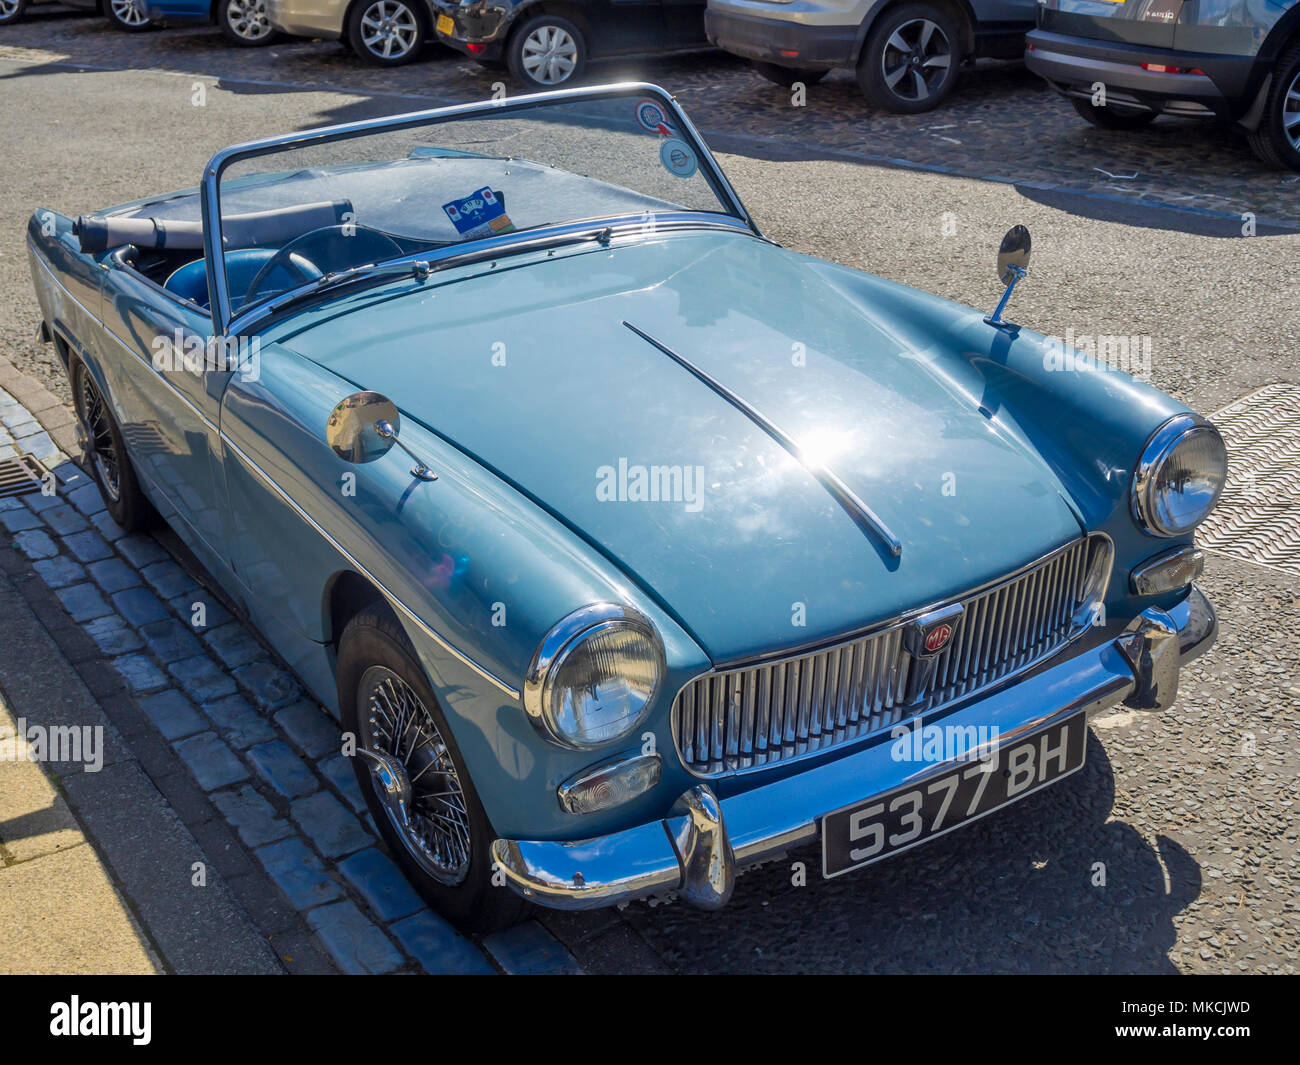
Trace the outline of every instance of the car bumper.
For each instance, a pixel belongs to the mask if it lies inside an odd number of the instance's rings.
[[[726,51],[748,58],[798,69],[827,69],[854,65],[858,30],[856,26],[819,25],[716,10],[711,7],[705,13],[705,31],[709,42]]]
[[[432,6],[435,34],[439,41],[477,59],[497,60],[503,55],[505,40],[513,22],[501,9],[478,5],[467,8],[456,2],[434,2]]]
[[[492,854],[510,887],[527,899],[552,908],[576,910],[598,908],[637,898],[673,892],[704,908],[718,908],[729,899],[736,871],[819,839],[821,816],[912,782],[949,771],[954,764],[929,766],[919,775],[911,764],[894,760],[889,742],[880,742],[847,756],[722,801],[703,782],[682,795],[668,818],[591,840],[572,842],[495,840]],[[1017,681],[942,718],[945,726],[995,726],[1001,747],[1082,712],[1094,714],[1121,701],[1142,709],[1165,709],[1175,701],[1179,667],[1210,647],[1217,633],[1217,618],[1207,598],[1195,586],[1185,601],[1168,611],[1145,610],[1125,630]]]
[[[1212,115],[1227,120],[1236,119],[1249,103],[1249,86],[1255,57],[1180,51],[1075,37],[1035,29],[1026,36],[1025,65],[1065,96],[1091,98],[1095,82],[1105,84],[1108,104],[1132,109],[1202,117]],[[1203,70],[1204,74],[1166,73],[1144,69],[1143,64]]]
[[[342,36],[344,15],[347,5],[326,0],[267,0],[267,18],[274,29],[295,36],[336,40]]]

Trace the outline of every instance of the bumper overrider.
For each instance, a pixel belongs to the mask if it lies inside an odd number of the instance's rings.
[[[955,763],[929,765],[918,774],[914,763],[894,760],[887,735],[884,740],[822,765],[720,801],[704,782],[683,793],[667,818],[594,839],[574,842],[495,840],[492,854],[508,885],[520,895],[551,908],[574,910],[598,908],[637,898],[674,893],[705,909],[719,908],[729,901],[737,870],[775,857],[820,838],[822,815],[952,770]],[[1217,619],[1209,600],[1194,585],[1185,601],[1166,611],[1149,607],[1121,632],[1051,662],[944,716],[944,725],[995,728],[1000,748],[1083,712],[1090,715],[1121,702],[1137,709],[1156,710],[1169,708],[1176,699],[1180,666],[1210,648],[1217,633]]]

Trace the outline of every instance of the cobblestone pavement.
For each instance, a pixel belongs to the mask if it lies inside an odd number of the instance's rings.
[[[1085,771],[1001,814],[863,873],[822,883],[815,853],[801,852],[743,876],[730,909],[706,915],[676,902],[582,915],[544,914],[515,933],[482,944],[500,968],[677,971],[1295,971],[1299,941],[1296,794],[1300,754],[1293,737],[1300,693],[1295,669],[1300,613],[1293,577],[1215,556],[1204,581],[1224,623],[1219,646],[1189,667],[1178,708],[1163,716],[1119,712],[1095,722]],[[725,162],[768,231],[789,245],[975,304],[990,295],[992,249],[1008,223],[1024,220],[1035,230],[1035,275],[1014,300],[1017,319],[1055,331],[1142,333],[1157,339],[1155,383],[1208,412],[1269,381],[1294,381],[1296,236],[1218,240],[1168,211],[1124,218],[1116,201],[1099,200],[1097,213],[983,182],[841,162],[789,162],[732,154]],[[343,867],[357,854],[381,854],[324,745],[323,715],[309,716],[293,681],[278,670],[253,637],[216,612],[203,632],[187,632],[194,577],[155,541],[113,536],[91,492],[67,467],[66,501],[29,498],[0,512],[9,533],[103,652],[143,709],[151,706],[194,787],[236,834],[247,807],[289,835],[239,841],[326,936],[326,918],[344,914],[380,960],[413,970],[420,957],[376,906]],[[0,381],[36,419],[11,409],[10,437],[69,450],[71,431],[59,370],[29,338],[36,316],[19,237],[22,218],[39,202],[71,213],[190,183],[211,150],[258,133],[374,113],[405,101],[251,86],[226,76],[200,122],[187,101],[190,80],[142,73],[69,75],[66,67],[0,64],[15,150],[4,184],[23,202],[0,207],[8,236],[0,246]],[[204,30],[137,38],[176,46],[168,65],[207,64],[223,47]],[[359,74],[390,83],[465,63],[435,57],[398,75]],[[339,64],[333,46],[292,45],[284,53],[312,63]],[[799,189],[844,187],[846,203],[806,202]],[[939,239],[938,212],[953,210],[961,236]],[[65,144],[92,145],[88,160],[60,164]],[[90,20],[56,18],[54,22],[100,40]],[[222,50],[233,70],[278,48],[255,54]],[[298,870],[327,897],[301,896]],[[330,954],[356,963],[341,935]],[[1106,887],[1091,883],[1097,861],[1107,865]],[[798,860],[811,871],[806,888],[795,885]]]
[[[1164,118],[1142,131],[1118,133],[1093,129],[1021,64],[985,62],[965,74],[951,99],[940,109],[920,117],[875,113],[866,105],[851,71],[837,71],[808,91],[806,106],[793,107],[790,91],[765,81],[738,58],[716,50],[666,58],[610,61],[591,65],[586,81],[651,80],[675,92],[715,147],[727,133],[726,150],[798,158],[827,151],[959,173],[1092,193],[1102,197],[1165,203],[1240,217],[1243,213],[1300,224],[1300,175],[1269,170],[1259,163],[1236,132],[1203,122]],[[0,30],[0,56],[203,74],[231,82],[242,79],[353,91],[411,94],[433,105],[485,98],[507,74],[486,68],[441,45],[430,45],[425,61],[387,71],[362,64],[337,43],[287,39],[260,50],[231,48],[215,27],[180,27],[143,34],[122,34],[100,19],[50,7],[33,12],[26,22]]]

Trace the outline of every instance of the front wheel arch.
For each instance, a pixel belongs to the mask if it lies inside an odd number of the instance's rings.
[[[962,53],[967,57],[973,57],[975,53],[974,26],[977,20],[968,0],[921,0],[949,15],[960,30]],[[892,10],[903,5],[916,2],[916,0],[884,0],[878,6],[871,10],[859,28],[852,58],[852,66],[856,67],[859,63],[868,38],[878,21]]]

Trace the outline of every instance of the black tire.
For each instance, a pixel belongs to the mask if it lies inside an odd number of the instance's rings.
[[[869,104],[878,109],[901,114],[916,114],[928,111],[939,105],[950,93],[956,83],[963,58],[960,27],[946,11],[923,2],[893,8],[881,15],[867,37],[857,67],[858,82]]]
[[[1281,169],[1300,170],[1300,105],[1291,110],[1290,93],[1300,93],[1300,41],[1296,41],[1280,58],[1273,70],[1274,75],[1265,103],[1259,127],[1248,134],[1248,142],[1252,150],[1260,160],[1271,166]],[[1288,132],[1287,121],[1294,121]]]
[[[551,90],[576,82],[585,70],[589,56],[584,34],[573,22],[560,16],[542,14],[526,20],[512,32],[506,47],[506,60],[513,77],[533,91]],[[553,63],[542,60],[541,65],[535,67],[535,57],[546,54],[537,50],[549,40],[554,43]]]
[[[103,5],[104,14],[110,23],[119,30],[132,33],[144,32],[155,28],[153,23],[146,18],[133,0],[104,0]]]
[[[379,66],[400,66],[419,58],[428,35],[425,19],[421,6],[411,0],[360,0],[354,6],[349,16],[346,34],[349,46],[356,55],[367,62]],[[373,39],[367,44],[367,36]]]
[[[1118,111],[1109,107],[1096,107],[1088,100],[1071,97],[1070,102],[1078,114],[1091,124],[1099,128],[1120,131],[1140,129],[1148,125],[1158,117],[1158,111]]]
[[[275,42],[281,36],[268,21],[266,0],[219,0],[217,11],[217,21],[224,36],[231,42],[240,47],[261,47]]]
[[[338,644],[338,681],[342,727],[357,738],[358,753],[364,746],[371,727],[368,720],[381,713],[370,700],[376,676],[397,677],[417,697],[433,723],[444,749],[432,763],[454,766],[454,778],[443,772],[442,779],[425,778],[443,795],[453,796],[452,783],[459,787],[461,813],[468,828],[468,863],[455,883],[443,882],[429,873],[381,800],[367,759],[359,753],[353,758],[356,775],[373,817],[387,845],[414,886],[437,911],[465,931],[483,933],[507,927],[525,918],[530,905],[506,886],[493,886],[491,844],[496,838],[435,695],[403,630],[385,606],[364,607],[345,627]],[[409,759],[437,749],[437,743],[408,741],[412,750]],[[372,742],[369,749],[385,750],[383,743]],[[368,722],[359,720],[364,704]]]
[[[119,427],[96,381],[79,359],[74,359],[68,369],[78,421],[78,434],[83,446],[83,466],[95,481],[110,517],[128,533],[144,531],[157,521],[157,514],[141,490]]]
[[[5,25],[21,21],[25,16],[29,0],[0,0],[0,25]]]
[[[825,70],[811,70],[786,67],[775,64],[755,60],[752,64],[756,72],[769,81],[787,88],[791,87],[797,82],[802,82],[806,85],[811,86],[821,81],[829,71]]]

